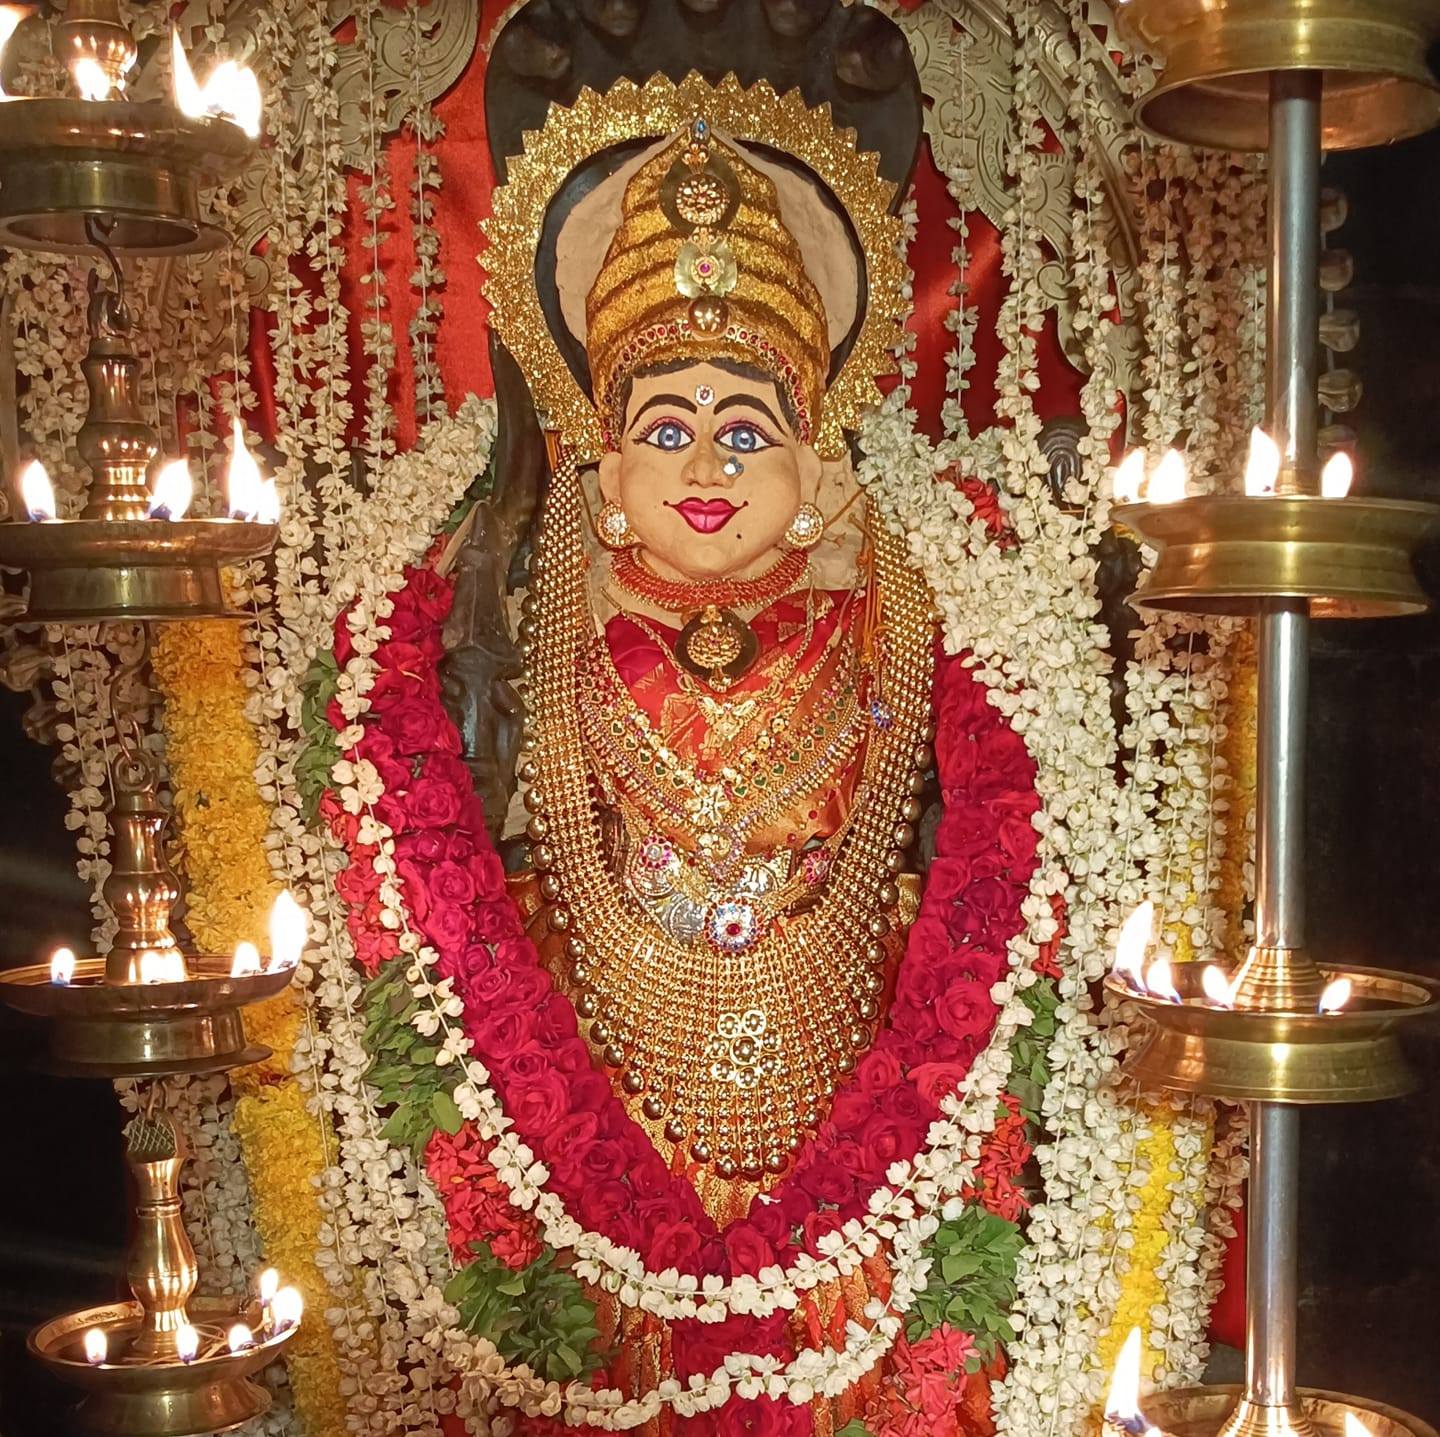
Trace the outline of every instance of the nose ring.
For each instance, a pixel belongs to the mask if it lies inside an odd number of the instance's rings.
[[[736,456],[732,455],[723,462],[722,472],[725,476],[733,479],[739,477],[744,471],[744,465]]]

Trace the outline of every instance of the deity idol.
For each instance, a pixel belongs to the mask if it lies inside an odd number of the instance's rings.
[[[1010,931],[957,937],[946,918],[922,918],[917,833],[932,788],[936,623],[928,588],[856,484],[842,433],[893,337],[901,281],[887,186],[870,170],[837,205],[835,187],[720,128],[695,84],[690,121],[635,154],[574,207],[555,240],[556,308],[587,358],[589,392],[580,406],[499,257],[495,323],[532,378],[550,427],[551,475],[527,598],[526,735],[518,767],[529,861],[511,885],[540,961],[589,1044],[581,1101],[533,1145],[561,1181],[573,1163],[567,1140],[591,1141],[614,1113],[628,1167],[576,1173],[575,1210],[654,1271],[729,1279],[789,1264],[857,1215],[895,1161],[912,1159],[989,1031],[989,987],[1001,974],[1026,875],[1016,866]],[[761,1317],[665,1323],[601,1283],[602,1331],[618,1354],[607,1371],[640,1393],[670,1377],[708,1376],[730,1351],[782,1355],[839,1338],[901,1279],[873,1252],[852,1271]],[[835,1432],[877,1395],[862,1365],[827,1398],[781,1408],[785,1432]],[[1008,741],[1021,823],[1031,783],[1021,748],[959,664],[942,659],[940,682],[974,694],[975,732],[959,729],[952,747],[998,732]],[[976,759],[957,752],[939,763],[942,783]],[[842,148],[827,117],[805,112],[826,144]],[[526,1077],[511,1073],[505,1102],[523,1108]],[[716,1416],[675,1431],[733,1430]],[[510,183],[524,194],[533,171],[514,166]],[[501,229],[514,198],[497,191]]]

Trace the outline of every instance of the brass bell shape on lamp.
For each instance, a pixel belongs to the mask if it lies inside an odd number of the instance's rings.
[[[1137,109],[1138,122],[1158,136],[1189,144],[1226,150],[1263,151],[1269,144],[1269,79],[1273,72],[1304,70],[1323,72],[1322,142],[1325,149],[1362,148],[1425,132],[1440,121],[1440,88],[1427,63],[1427,50],[1440,32],[1440,8],[1428,0],[1217,0],[1130,0],[1115,7],[1123,30],[1140,48],[1160,58],[1164,71]]]

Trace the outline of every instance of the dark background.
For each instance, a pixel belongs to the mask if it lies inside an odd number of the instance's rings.
[[[1440,620],[1431,618],[1320,626],[1313,643],[1310,767],[1310,942],[1316,957],[1409,969],[1440,977],[1434,931],[1440,900]],[[1411,1045],[1426,1086],[1413,1098],[1362,1108],[1309,1110],[1303,1122],[1301,1381],[1382,1399],[1440,1423],[1440,1041],[1433,1035]],[[119,1294],[126,1224],[117,1107],[106,1084],[37,1077],[34,1032],[0,1008],[0,1097],[5,1177],[0,1184],[0,1429],[10,1437],[61,1431],[56,1400],[24,1355],[25,1332],[45,1318]],[[1325,180],[1349,195],[1351,219],[1330,241],[1354,252],[1357,278],[1340,300],[1361,315],[1361,346],[1348,360],[1366,382],[1363,400],[1349,420],[1360,433],[1362,492],[1440,499],[1440,135],[1329,160]],[[0,691],[0,907],[3,962],[34,961],[62,938],[80,947],[91,923],[63,820],[65,801],[48,776],[49,755],[21,736],[22,698]],[[1421,569],[1429,591],[1440,596],[1440,565],[1427,555]]]

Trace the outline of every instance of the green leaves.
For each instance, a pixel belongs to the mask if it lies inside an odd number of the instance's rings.
[[[835,1433],[835,1437],[873,1437],[871,1431],[859,1418],[850,1421]]]
[[[1039,1126],[1043,1095],[1050,1078],[1047,1055],[1056,1031],[1056,1010],[1059,999],[1054,980],[1041,978],[1022,992],[1022,1000],[1034,1015],[1031,1024],[1017,1030],[1011,1045],[1012,1069],[1006,1088],[1020,1101],[1020,1111],[1029,1123]]]
[[[586,1376],[600,1366],[605,1355],[591,1349],[599,1337],[594,1308],[579,1282],[559,1265],[555,1252],[547,1247],[537,1261],[518,1271],[509,1269],[486,1250],[452,1278],[445,1288],[445,1299],[458,1309],[462,1328],[490,1340],[507,1361],[525,1363],[547,1381],[565,1382]]]
[[[326,709],[338,690],[339,668],[333,653],[327,652],[313,659],[302,683],[301,726],[305,741],[295,764],[296,784],[300,794],[302,815],[307,825],[315,823],[320,801],[329,784],[331,771],[341,756],[336,734],[326,715]]]
[[[421,1156],[436,1127],[453,1135],[464,1122],[451,1094],[454,1078],[450,1069],[434,1066],[435,1047],[425,1041],[410,1022],[419,1007],[404,977],[405,964],[395,963],[383,970],[367,987],[364,1000],[366,1023],[364,1046],[372,1059],[365,1078],[375,1091],[380,1105],[393,1109],[381,1132],[384,1138]]]
[[[942,1224],[924,1250],[932,1262],[932,1277],[925,1291],[919,1295],[907,1328],[907,1340],[916,1342],[942,1323],[975,1336],[978,1350],[967,1365],[973,1372],[994,1354],[997,1343],[1013,1340],[1014,1333],[1007,1316],[1016,1301],[1015,1272],[1024,1237],[1017,1225],[991,1214],[977,1204],[967,1208],[957,1219]]]

